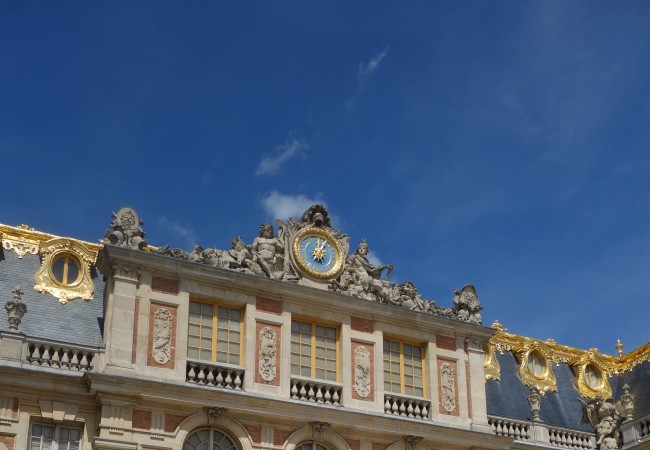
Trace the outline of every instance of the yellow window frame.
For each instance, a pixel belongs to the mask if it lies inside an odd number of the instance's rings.
[[[423,398],[427,398],[428,393],[426,379],[427,381],[426,360],[426,345],[421,343],[417,343],[384,337],[384,344],[386,341],[400,344],[399,345],[399,355],[400,395],[415,395],[413,394],[406,394],[405,371],[404,345],[408,345],[412,347],[419,348],[421,353],[420,360],[420,367],[422,371],[422,386],[421,386]],[[383,374],[386,378],[386,360],[384,355],[383,358]],[[414,384],[409,386],[414,389],[420,387]],[[392,373],[389,369],[388,374]]]
[[[219,316],[219,309],[237,310],[240,314],[239,321],[239,359],[236,365],[241,365],[242,363],[243,348],[244,342],[244,332],[243,328],[244,320],[244,313],[243,308],[236,307],[212,302],[193,299],[190,303],[196,303],[200,305],[207,305],[212,306],[213,310],[212,312],[211,323],[212,332],[211,337],[211,354],[210,361],[214,363],[221,363],[217,361],[218,351],[218,344],[219,340],[218,336],[219,328],[218,322]],[[203,336],[201,333],[203,327],[203,323],[199,323],[199,345]],[[232,342],[229,338],[232,331],[228,327],[228,340],[224,341],[229,344]],[[191,335],[188,326],[188,349],[190,348],[189,339],[190,336],[197,336],[195,335]],[[204,347],[193,347],[198,348],[199,352]],[[200,315],[203,317],[202,306]],[[231,354],[228,350],[227,355]],[[227,318],[230,322],[230,317]],[[188,319],[188,324],[190,323]]]
[[[318,326],[335,330],[335,359],[336,375],[335,382],[340,383],[340,379],[341,375],[340,370],[340,337],[339,328],[330,324],[319,322],[315,322],[298,318],[291,318],[292,326],[292,333],[293,331],[293,322],[310,325],[310,378],[321,379],[316,377],[316,350],[317,346],[316,341],[316,329]],[[292,335],[291,340],[292,345],[294,343]],[[301,357],[303,353],[298,353],[299,357]],[[323,379],[323,381],[333,381],[331,380]],[[293,366],[293,362],[289,365]],[[323,370],[327,372],[327,368]]]

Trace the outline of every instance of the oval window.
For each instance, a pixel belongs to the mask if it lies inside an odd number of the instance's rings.
[[[589,388],[595,391],[600,390],[602,377],[601,374],[600,369],[592,364],[588,364],[585,368],[584,372],[584,376],[585,382]]]
[[[62,253],[55,256],[52,262],[51,269],[51,273],[54,280],[61,285],[72,285],[76,283],[80,276],[80,269],[81,267],[78,259],[69,253]]]
[[[530,374],[537,378],[542,378],[544,374],[546,363],[545,359],[538,351],[533,351],[528,354],[527,363],[528,370]]]

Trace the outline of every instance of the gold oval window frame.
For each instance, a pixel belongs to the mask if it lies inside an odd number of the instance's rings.
[[[528,371],[529,375],[536,379],[540,380],[544,380],[548,377],[549,367],[547,358],[538,350],[530,350],[526,355],[526,367]],[[541,371],[537,373],[536,367],[540,367]]]
[[[54,238],[41,244],[39,252],[42,259],[41,266],[35,276],[35,282],[34,289],[39,292],[51,294],[64,304],[73,299],[80,298],[84,300],[92,299],[94,291],[94,285],[91,275],[91,269],[95,262],[97,255],[97,250],[86,245],[82,242],[67,238]],[[68,281],[68,273],[71,264],[75,264],[78,273],[74,280]],[[60,272],[54,265],[63,260],[63,266]]]

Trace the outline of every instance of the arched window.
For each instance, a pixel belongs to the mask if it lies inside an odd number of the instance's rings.
[[[539,352],[535,351],[531,351],[528,355],[527,361],[527,365],[529,373],[533,376],[537,378],[542,378],[544,374],[546,367],[546,363],[545,359]]]
[[[183,450],[237,450],[237,448],[231,439],[225,433],[213,428],[201,428],[190,433],[183,444]]]
[[[585,381],[588,387],[595,391],[600,390],[601,388],[601,377],[600,370],[592,364],[589,364],[585,367],[584,374]]]
[[[314,441],[305,441],[296,446],[294,450],[329,450],[327,447],[321,444]]]

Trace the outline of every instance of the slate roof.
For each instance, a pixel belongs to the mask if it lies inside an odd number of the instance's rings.
[[[500,380],[491,380],[486,383],[487,409],[489,415],[493,415],[525,421],[532,421],[532,416],[527,398],[531,391],[520,379],[517,373],[518,364],[513,354],[507,351],[502,354],[496,353],[501,369],[501,375]],[[581,396],[574,385],[574,377],[570,368],[565,363],[558,366],[553,365],[558,387],[557,392],[547,392],[542,398],[540,413],[541,421],[547,424],[559,427],[589,432],[594,432],[589,424],[579,424],[582,413],[580,400]]]
[[[514,355],[508,351],[501,354],[497,352],[496,356],[501,366],[501,375],[500,380],[491,380],[486,382],[487,409],[489,415],[504,417],[524,421],[531,421],[532,417],[527,398],[531,391],[520,379],[517,373],[518,365]],[[575,386],[575,377],[571,369],[566,363],[551,366],[556,376],[557,386],[557,392],[547,392],[542,398],[540,413],[541,421],[549,425],[588,432],[594,432],[590,424],[579,424],[582,415],[582,407],[581,400],[586,400],[580,394]],[[650,414],[650,362],[645,362],[635,367],[632,371],[608,378],[613,392],[612,398],[616,401],[623,393],[623,385],[627,383],[630,387],[630,393],[635,396],[634,419]]]
[[[15,252],[0,248],[0,317],[0,330],[8,332],[9,326],[4,308],[5,302],[13,297],[12,291],[19,284],[23,292],[22,300],[27,306],[27,310],[17,331],[27,336],[73,344],[95,347],[103,346],[102,332],[104,315],[103,302],[105,285],[102,275],[93,270],[92,277],[95,286],[93,299],[89,301],[75,299],[64,305],[56,298],[50,294],[37,292],[34,288],[34,278],[41,264],[39,255],[25,254],[21,260]]]

